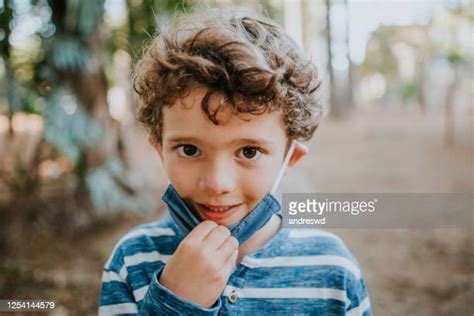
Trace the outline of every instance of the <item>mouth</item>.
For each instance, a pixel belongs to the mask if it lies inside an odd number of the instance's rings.
[[[231,205],[211,205],[207,204],[195,203],[199,212],[207,219],[214,220],[220,220],[226,218],[230,216],[237,211],[239,207],[243,203]]]

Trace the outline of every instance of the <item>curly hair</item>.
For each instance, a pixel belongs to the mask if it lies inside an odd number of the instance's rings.
[[[138,119],[143,123],[153,139],[161,144],[162,130],[162,108],[173,104],[179,99],[188,95],[195,84],[206,87],[207,91],[201,103],[203,111],[214,124],[220,124],[216,117],[220,108],[210,111],[208,101],[215,92],[221,93],[234,114],[249,113],[256,115],[274,111],[281,111],[288,138],[303,141],[309,140],[314,134],[322,115],[322,107],[319,101],[318,92],[321,84],[316,68],[310,61],[305,59],[299,47],[285,32],[280,26],[267,18],[252,16],[249,12],[223,9],[211,9],[203,12],[188,13],[179,17],[168,27],[159,31],[158,35],[151,40],[142,57],[136,64],[133,76],[133,86],[139,97]]]

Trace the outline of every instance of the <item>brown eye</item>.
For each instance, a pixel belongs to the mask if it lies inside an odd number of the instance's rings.
[[[239,157],[248,160],[256,160],[260,158],[262,153],[258,148],[254,147],[243,147],[239,152]]]
[[[181,157],[188,158],[197,156],[199,154],[199,150],[196,146],[188,144],[184,144],[186,145],[181,145],[178,149],[178,153]]]

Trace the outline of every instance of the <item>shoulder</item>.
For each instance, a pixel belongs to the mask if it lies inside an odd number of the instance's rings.
[[[165,256],[170,252],[174,252],[176,239],[176,229],[170,217],[168,216],[156,221],[138,225],[130,229],[127,233],[123,235],[115,245],[109,258],[105,264],[105,269],[119,270],[124,264],[127,259],[131,260],[135,254],[144,253],[154,253]]]
[[[320,229],[287,229],[286,240],[282,250],[292,255],[336,255],[344,257],[352,261],[355,259],[342,239],[334,233]]]

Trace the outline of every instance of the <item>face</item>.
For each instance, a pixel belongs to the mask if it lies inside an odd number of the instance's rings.
[[[281,113],[275,112],[258,115],[244,114],[234,115],[226,105],[218,113],[219,125],[214,125],[203,112],[201,106],[201,101],[207,91],[203,88],[193,90],[187,97],[178,101],[172,106],[163,108],[162,144],[154,144],[159,153],[170,181],[184,201],[195,210],[202,219],[208,219],[222,225],[228,226],[241,220],[259,203],[270,190],[282,165],[288,143]],[[223,98],[216,92],[209,101],[210,110],[215,109]],[[289,166],[294,164],[293,158]]]

